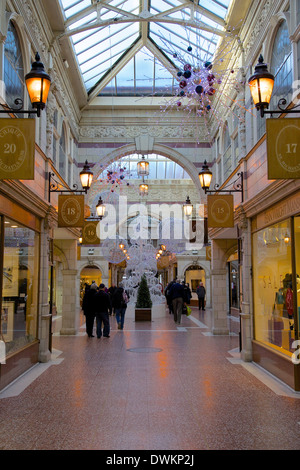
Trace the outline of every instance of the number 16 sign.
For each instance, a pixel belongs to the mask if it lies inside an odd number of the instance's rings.
[[[266,123],[267,129],[267,147],[268,169],[268,179],[296,179],[300,178],[300,119],[296,118],[286,118],[284,119],[267,119]]]

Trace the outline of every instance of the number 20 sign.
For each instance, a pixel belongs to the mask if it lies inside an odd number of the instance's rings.
[[[5,118],[0,120],[0,180],[7,179],[15,179],[32,180],[34,179],[35,135],[35,119],[15,119]]]
[[[267,119],[266,123],[267,129],[267,147],[268,169],[268,179],[296,179],[300,178],[300,119],[296,118],[286,118],[284,119]]]

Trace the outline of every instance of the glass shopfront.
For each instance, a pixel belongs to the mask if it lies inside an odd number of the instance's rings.
[[[300,217],[294,217],[268,227],[253,234],[253,278],[254,300],[254,326],[255,340],[273,348],[289,356],[294,352],[292,344],[296,338],[299,322],[299,315],[300,295],[300,252]],[[293,292],[297,288],[297,295]],[[298,312],[298,318],[294,317]]]
[[[239,309],[240,297],[240,288],[239,290],[240,282],[239,280],[240,274],[238,257],[238,253],[233,254],[228,260],[229,280],[229,308]]]
[[[39,256],[39,234],[33,230],[22,225],[4,216],[2,225],[3,232],[1,236],[3,251],[2,299],[1,306],[1,314],[0,329],[1,339],[5,342],[6,352],[8,356],[20,350],[37,339],[38,283],[38,278],[39,268],[38,264]]]

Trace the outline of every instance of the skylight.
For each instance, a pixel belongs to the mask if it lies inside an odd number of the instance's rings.
[[[65,19],[65,35],[69,35],[87,92],[108,95],[109,93],[119,95],[130,94],[157,93],[161,94],[165,85],[169,90],[173,87],[172,78],[176,76],[176,68],[180,67],[177,56],[187,54],[187,49],[196,62],[210,60],[213,56],[219,40],[225,29],[225,20],[230,0],[198,0],[198,3],[184,0],[149,0],[149,4],[135,0],[60,0]]]

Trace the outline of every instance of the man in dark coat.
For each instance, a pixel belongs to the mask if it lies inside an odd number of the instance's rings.
[[[177,282],[173,283],[170,289],[170,295],[172,300],[172,304],[174,316],[174,319],[175,323],[179,324],[181,323],[181,319],[184,301],[184,290],[183,286],[180,282],[176,281]]]
[[[94,337],[93,332],[94,322],[95,318],[95,314],[94,297],[97,291],[97,287],[95,283],[90,286],[86,286],[86,288],[85,293],[83,298],[82,309],[86,318],[86,332],[89,338],[90,337]]]
[[[100,338],[102,335],[102,322],[103,324],[103,337],[109,337],[110,330],[109,313],[111,310],[111,305],[110,296],[105,291],[105,285],[100,283],[99,289],[94,298],[94,304],[96,317],[97,331],[97,338]]]
[[[206,291],[202,281],[200,284],[196,291],[198,297],[199,303],[199,311],[201,308],[204,312],[205,310],[205,299]]]

